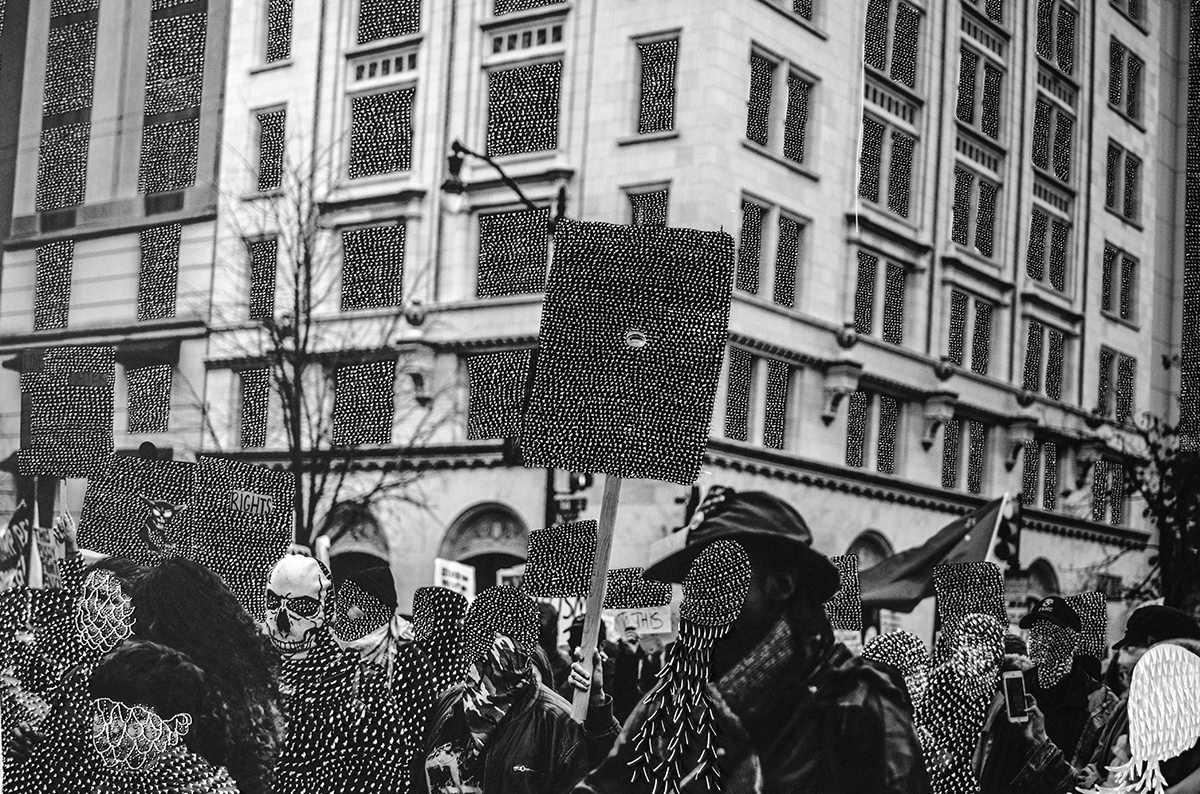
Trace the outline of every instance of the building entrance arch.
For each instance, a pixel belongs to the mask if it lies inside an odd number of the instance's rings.
[[[519,565],[525,561],[528,547],[529,530],[526,524],[513,509],[499,502],[486,502],[467,508],[451,524],[440,544],[439,557],[473,566],[475,570],[476,593],[495,585],[497,571]]]

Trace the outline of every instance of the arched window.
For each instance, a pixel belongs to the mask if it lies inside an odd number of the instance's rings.
[[[528,528],[519,515],[508,506],[493,501],[470,507],[456,518],[444,536],[439,551],[439,557],[474,566],[476,570],[476,593],[496,584],[496,571],[516,566],[525,561],[528,545]]]
[[[1060,585],[1058,577],[1053,565],[1044,558],[1038,558],[1030,564],[1028,571],[1029,578],[1028,583],[1029,595],[1040,599],[1050,595],[1061,594]]]
[[[886,537],[876,529],[867,529],[859,534],[848,547],[847,554],[857,555],[860,572],[881,562],[894,554],[894,549]],[[882,631],[882,609],[865,609],[863,615],[863,640],[864,644]]]

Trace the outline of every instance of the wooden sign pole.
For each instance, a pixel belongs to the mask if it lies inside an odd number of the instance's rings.
[[[596,639],[601,622],[601,616],[605,595],[607,574],[610,558],[621,484],[621,478],[611,475],[606,475],[602,506],[597,532],[596,550],[591,584],[587,601],[581,644],[583,656],[582,664],[590,683],[593,666],[596,662]],[[585,722],[588,710],[590,691],[575,690],[574,694],[572,714],[574,720],[581,724]]]

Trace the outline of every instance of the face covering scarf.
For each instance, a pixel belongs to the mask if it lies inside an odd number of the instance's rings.
[[[102,764],[110,770],[125,772],[140,772],[149,769],[169,751],[179,745],[191,726],[191,715],[179,714],[168,720],[162,719],[151,709],[141,705],[131,706],[105,698],[94,700],[92,740],[94,748]]]
[[[534,685],[531,657],[506,636],[497,634],[492,646],[485,656],[474,664],[468,673],[467,682],[460,706],[470,733],[467,756],[472,763],[483,750],[492,732],[508,712]]]
[[[1079,643],[1079,633],[1045,620],[1039,620],[1030,628],[1028,643],[1030,657],[1037,668],[1038,682],[1043,689],[1049,689],[1064,679],[1072,670],[1075,651]]]

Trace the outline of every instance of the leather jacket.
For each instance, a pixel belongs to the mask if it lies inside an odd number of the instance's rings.
[[[798,663],[787,670],[774,685],[751,720],[735,714],[717,687],[709,683],[707,690],[716,712],[720,745],[717,752],[722,773],[721,791],[742,794],[927,794],[931,789],[912,721],[912,704],[896,675],[853,656],[843,645],[834,644],[808,676],[803,674]],[[634,711],[623,730],[611,755],[575,789],[576,794],[633,794],[651,791],[651,785],[633,782],[628,762],[633,758],[632,743],[648,715],[648,707],[643,703]],[[682,787],[684,793],[705,792],[704,784],[695,779]]]
[[[479,788],[487,794],[565,794],[600,760],[611,746],[619,727],[612,715],[612,701],[608,697],[603,704],[589,708],[586,724],[582,727],[572,719],[570,704],[543,684],[539,684],[524,701],[514,705],[490,736],[480,758],[482,769]],[[413,776],[416,791],[429,794],[424,762],[435,749],[453,740],[461,727],[455,717],[454,710],[461,684],[444,692],[435,708]]]

